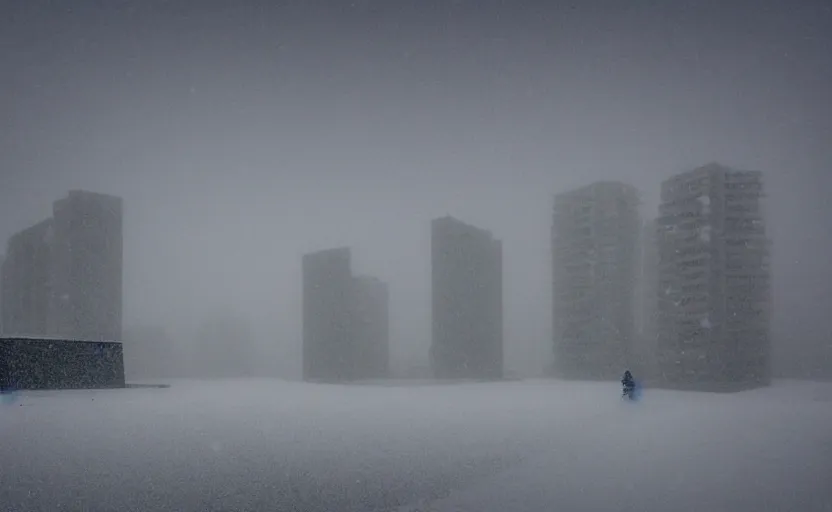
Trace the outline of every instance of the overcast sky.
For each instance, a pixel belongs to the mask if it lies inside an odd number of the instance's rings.
[[[179,336],[191,336],[200,321],[215,308],[232,307],[248,317],[263,343],[273,343],[282,368],[295,368],[300,351],[300,273],[302,252],[339,245],[352,246],[355,272],[379,276],[390,283],[394,359],[426,358],[429,341],[429,219],[448,213],[488,229],[504,241],[506,356],[510,367],[533,370],[551,355],[550,216],[552,194],[599,179],[620,179],[642,189],[645,214],[654,213],[661,179],[711,161],[766,172],[775,262],[775,341],[782,346],[829,342],[832,286],[827,263],[832,245],[832,176],[832,11],[825,1],[489,1],[311,1],[5,0],[0,13],[0,240],[50,215],[52,201],[73,187],[114,194],[125,198],[125,325],[160,322]]]

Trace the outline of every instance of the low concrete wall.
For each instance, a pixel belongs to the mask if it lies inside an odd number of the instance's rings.
[[[125,388],[124,366],[122,344],[117,342],[95,342],[74,340],[31,338],[0,338],[0,389],[76,389],[99,388]]]

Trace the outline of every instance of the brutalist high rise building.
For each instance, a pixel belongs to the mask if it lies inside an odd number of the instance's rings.
[[[303,256],[303,380],[336,382],[372,378],[382,378],[388,375],[389,346],[388,289],[385,283],[374,277],[352,275],[350,248],[342,247],[315,252]]]
[[[364,379],[383,378],[389,377],[389,292],[387,284],[378,278],[367,276],[354,276],[353,281],[353,293],[351,303],[353,348],[355,377]]]
[[[53,251],[54,232],[52,219],[41,222],[14,235],[7,241],[7,253],[1,269],[2,293],[2,325],[4,335],[21,336],[45,336],[49,334],[50,298],[52,293]]]
[[[494,238],[490,232],[467,224],[447,215],[432,221],[431,251],[432,255],[432,329],[431,362],[435,378],[448,378],[500,379],[503,375],[503,320],[502,243]]]
[[[632,186],[617,182],[599,182],[554,196],[552,233],[553,259],[553,341],[556,373],[563,378],[578,379],[616,379],[631,362],[635,332],[634,322],[637,266],[639,243],[638,191]]]
[[[658,329],[658,272],[659,256],[657,234],[657,225],[655,219],[649,219],[642,224],[640,247],[640,256],[638,264],[638,275],[636,321],[637,342],[635,343],[633,369],[644,378],[653,378],[655,371]]]
[[[659,294],[659,365],[664,383],[672,387],[709,388],[727,390],[766,385],[770,380],[770,350],[769,327],[770,295],[769,244],[762,210],[763,180],[760,172],[735,170],[714,163],[673,177],[662,184],[659,224],[660,271]]]
[[[352,379],[352,343],[350,302],[353,288],[353,279],[351,271],[351,254],[349,248],[343,247],[314,252],[303,256],[303,380],[338,381]]]
[[[50,317],[50,334],[63,338],[93,340],[122,340],[122,273],[123,251],[122,218],[122,199],[117,197],[84,191],[70,191],[68,196],[55,202],[53,208],[54,239],[53,244],[53,281]]]

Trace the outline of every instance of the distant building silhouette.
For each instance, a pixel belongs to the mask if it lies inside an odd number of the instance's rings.
[[[389,292],[386,284],[377,278],[366,276],[353,276],[351,269],[351,253],[349,248],[341,247],[305,254],[303,260],[303,380],[334,382],[374,378],[384,378],[389,376]]]
[[[465,223],[449,216],[432,220],[431,230],[432,286],[432,343],[430,351],[431,364],[435,378],[458,378],[499,379],[503,377],[503,310],[502,243],[494,238],[490,232]]]
[[[351,379],[353,375],[353,362],[350,306],[353,287],[353,278],[351,272],[351,254],[349,248],[344,247],[321,251],[304,255],[302,263],[303,282],[303,380],[339,381]]]
[[[638,191],[632,186],[618,182],[599,182],[554,196],[552,235],[553,259],[553,336],[556,374],[564,378],[581,379],[618,379],[623,371],[632,362],[637,264],[639,249]]]
[[[355,377],[364,379],[379,378],[386,378],[390,376],[389,363],[389,293],[387,284],[377,278],[368,276],[358,276],[353,278],[353,295],[351,301],[353,322],[352,327],[352,333]]]
[[[735,389],[766,385],[770,380],[770,341],[769,334],[770,290],[769,247],[762,207],[763,181],[761,172],[735,170],[716,164],[711,164],[674,176],[662,184],[659,224],[660,271],[659,318],[659,364],[663,383],[672,387]]]
[[[43,336],[72,339],[117,341],[121,339],[122,299],[122,207],[120,198],[73,190],[67,197],[56,202],[53,207],[53,217],[15,234],[8,240],[6,258],[2,266],[2,304],[3,333],[14,336]]]
[[[122,340],[122,273],[123,251],[122,218],[122,199],[117,197],[82,191],[71,191],[68,196],[54,203],[53,210],[55,231],[54,242],[54,254],[51,330],[53,335],[65,338],[92,340]]]
[[[642,379],[654,376],[656,362],[658,327],[658,294],[659,258],[657,234],[657,225],[654,218],[643,223],[640,244],[640,256],[638,264],[638,287],[636,320],[637,342],[634,348],[634,361],[631,368],[639,374]]]
[[[45,336],[49,334],[50,299],[52,291],[52,261],[54,233],[53,223],[50,219],[41,222],[10,237],[7,244],[7,255],[2,267],[2,312],[4,333],[8,335]]]

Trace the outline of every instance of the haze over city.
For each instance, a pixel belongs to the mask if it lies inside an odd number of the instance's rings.
[[[832,5],[822,0],[691,1],[371,0],[7,0],[0,5],[0,468],[0,505],[15,510],[157,510],[448,511],[635,510],[830,511],[832,410],[832,281],[827,260],[832,248]]]
[[[425,359],[429,342],[429,220],[448,213],[493,231],[504,243],[506,359],[510,370],[535,374],[551,354],[550,231],[552,194],[599,179],[629,181],[643,192],[643,212],[655,211],[660,180],[711,161],[766,172],[768,229],[774,242],[774,341],[778,351],[803,351],[830,341],[824,314],[832,297],[823,257],[832,248],[825,191],[830,185],[830,12],[826,2],[758,2],[752,6],[717,2],[631,3],[460,2],[75,2],[70,6],[41,1],[7,2],[0,61],[9,81],[1,98],[0,239],[47,216],[50,203],[68,189],[79,188],[123,196],[125,203],[125,325],[160,324],[175,338],[194,338],[199,323],[218,310],[231,309],[248,321],[278,374],[298,374],[300,347],[300,259],[303,252],[341,245],[352,246],[355,269],[376,274],[391,285],[391,356],[395,365]]]

